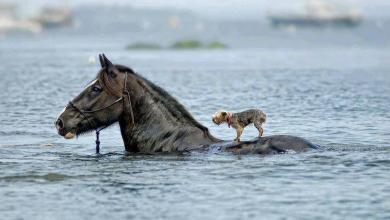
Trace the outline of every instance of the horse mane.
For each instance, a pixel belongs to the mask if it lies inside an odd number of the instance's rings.
[[[189,122],[196,127],[207,133],[208,132],[208,128],[199,123],[187,110],[184,106],[180,103],[170,94],[165,90],[137,73],[136,73],[131,69],[125,66],[119,65],[118,64],[119,69],[128,73],[128,74],[132,74],[143,81],[146,85],[152,89],[155,93],[159,94],[159,96],[155,96],[153,93],[155,99],[156,98],[167,107],[167,109],[173,116],[186,118],[188,122]],[[175,112],[176,109],[179,113]]]
[[[130,68],[126,66],[118,64],[115,64],[115,67],[121,72],[126,72],[132,74],[136,73]]]
[[[208,132],[208,128],[199,123],[186,109],[181,103],[180,103],[171,95],[165,90],[147,79],[136,73],[132,73],[140,79],[156,93],[160,95],[158,96],[154,96],[154,98],[156,98],[162,103],[167,106],[167,110],[173,115],[177,117],[183,117],[187,119],[187,121],[191,123],[191,124],[205,132]],[[178,114],[173,110],[176,110],[180,113]]]
[[[181,104],[173,97],[166,91],[162,88],[153,83],[147,79],[136,73],[132,69],[128,67],[123,65],[115,64],[115,67],[121,72],[134,75],[150,88],[154,91],[150,94],[160,102],[167,106],[167,110],[174,116],[178,118],[184,117],[186,120],[196,127],[207,133],[208,132],[208,128],[199,123],[185,108],[182,104]],[[104,71],[99,71],[97,78],[104,88],[108,90],[108,92],[119,97],[123,91],[118,91],[109,78],[107,73],[103,75]]]

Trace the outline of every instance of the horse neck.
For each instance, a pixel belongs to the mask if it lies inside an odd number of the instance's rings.
[[[122,135],[127,152],[128,151],[154,152],[159,151],[175,151],[180,150],[180,147],[194,147],[212,143],[218,140],[211,136],[207,128],[203,126],[198,122],[172,97],[162,89],[158,91],[147,85],[143,85],[145,90],[141,96],[132,95],[131,99],[132,105],[132,110],[128,110],[123,113],[119,121]],[[133,111],[135,125],[131,123],[131,111]]]

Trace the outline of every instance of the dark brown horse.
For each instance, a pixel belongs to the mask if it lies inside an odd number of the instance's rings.
[[[119,121],[119,124],[126,151],[150,153],[155,152],[169,152],[193,150],[206,150],[210,148],[216,148],[241,153],[281,153],[287,150],[302,151],[316,146],[301,138],[292,136],[280,135],[259,138],[252,141],[245,141],[240,143],[223,141],[214,137],[209,133],[208,129],[195,120],[192,116],[179,102],[163,89],[144,78],[126,66],[112,64],[104,55],[99,55],[101,66],[96,78],[75,98],[70,102],[55,122],[58,133],[68,139],[85,132],[103,128]]]

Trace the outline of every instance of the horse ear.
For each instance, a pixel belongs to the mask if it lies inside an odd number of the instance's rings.
[[[113,65],[109,59],[108,61],[108,58],[103,54],[102,54],[105,66],[108,67],[112,66]]]
[[[104,68],[106,68],[106,72],[111,78],[115,78],[117,77],[117,73],[114,70],[114,66],[108,58],[103,54],[102,53],[102,57],[104,65],[103,69]]]
[[[105,63],[102,55],[100,53],[99,55],[99,60],[102,68],[106,67],[105,66]]]

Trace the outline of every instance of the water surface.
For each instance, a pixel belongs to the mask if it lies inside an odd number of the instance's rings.
[[[96,42],[86,37],[54,37],[49,34],[44,37],[20,37],[3,39],[0,44],[0,176],[0,212],[3,219],[133,219],[290,219],[390,219],[390,213],[390,158],[390,53],[388,49],[369,45],[358,47],[292,47],[256,48],[234,47],[228,50],[166,51],[125,51],[123,43],[109,40]],[[104,51],[113,62],[127,65],[157,84],[165,88],[185,106],[203,124],[210,128],[212,134],[223,139],[234,139],[235,131],[224,126],[212,125],[210,118],[213,112],[221,108],[236,111],[254,107],[263,109],[269,117],[264,127],[265,135],[280,134],[298,135],[323,146],[325,150],[269,156],[252,155],[242,156],[223,153],[187,153],[183,155],[131,155],[125,153],[118,127],[114,125],[102,132],[102,156],[94,155],[94,134],[82,136],[75,140],[65,140],[57,135],[53,122],[66,103],[83,89],[98,71],[98,64],[88,64],[88,58]],[[245,128],[243,139],[252,139],[256,134],[255,128]]]

